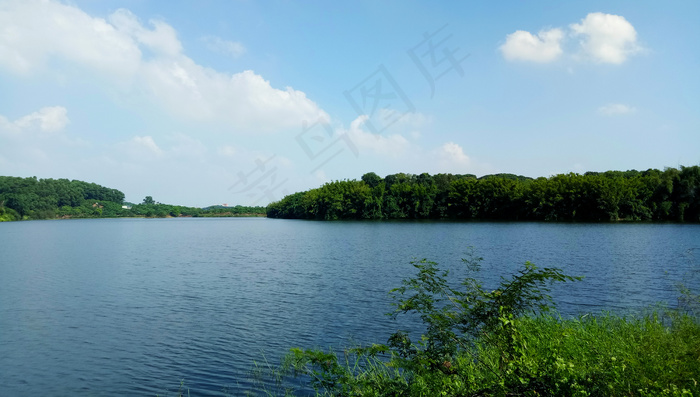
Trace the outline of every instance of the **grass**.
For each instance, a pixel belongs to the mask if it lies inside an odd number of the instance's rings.
[[[558,269],[538,268],[529,262],[510,279],[503,278],[497,290],[485,290],[470,273],[478,270],[479,258],[465,260],[468,271],[459,287],[448,281],[448,272],[440,269],[436,263],[427,261],[413,262],[419,273],[413,278],[404,280],[403,286],[392,291],[396,308],[394,315],[412,313],[420,316],[427,329],[420,341],[412,341],[408,335],[400,331],[391,336],[387,345],[378,345],[344,350],[340,355],[332,351],[292,349],[286,360],[286,369],[307,379],[318,395],[349,396],[664,396],[700,396],[700,318],[691,311],[673,310],[658,310],[643,316],[627,317],[606,313],[563,319],[549,311],[549,283],[580,280],[563,274]],[[683,294],[686,301],[700,303],[698,296],[685,289]]]
[[[588,316],[577,319],[563,320],[553,317],[525,317],[516,321],[517,338],[516,343],[520,350],[514,361],[514,371],[505,375],[517,375],[515,380],[523,385],[522,389],[534,395],[627,396],[700,394],[700,327],[693,317],[673,313],[664,319],[657,313],[640,318],[624,318],[607,313],[600,316]],[[481,353],[493,363],[500,352],[489,344]]]
[[[346,350],[341,353],[294,349],[287,358],[287,369],[306,376],[319,395],[360,396],[508,396],[700,396],[700,325],[696,318],[683,314],[662,315],[655,313],[639,318],[626,318],[606,313],[599,316],[588,316],[564,320],[554,316],[527,316],[514,320],[510,342],[488,335],[477,338],[469,349],[459,349],[450,358],[438,363],[408,363],[394,353],[384,350],[371,352],[372,348]],[[513,349],[507,354],[505,345]]]

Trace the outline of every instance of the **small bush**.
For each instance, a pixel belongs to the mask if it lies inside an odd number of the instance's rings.
[[[419,341],[413,341],[407,332],[399,331],[390,336],[387,344],[347,349],[340,355],[332,351],[293,349],[286,359],[285,368],[297,376],[305,376],[318,395],[349,396],[685,396],[700,395],[700,325],[696,318],[679,312],[654,313],[640,318],[628,318],[605,314],[564,320],[550,313],[549,285],[553,282],[566,282],[580,279],[565,275],[557,268],[539,268],[528,262],[510,279],[502,279],[498,289],[487,291],[472,275],[478,271],[479,258],[464,260],[467,272],[459,287],[452,287],[448,281],[449,273],[433,262],[425,260],[414,262],[418,274],[392,291],[396,307],[393,316],[409,313],[419,314],[426,330]]]

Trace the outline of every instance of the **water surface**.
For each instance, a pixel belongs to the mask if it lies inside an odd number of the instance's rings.
[[[264,355],[274,363],[290,346],[325,347],[351,343],[384,342],[400,325],[383,315],[391,309],[387,292],[413,273],[412,258],[428,258],[459,271],[460,261],[473,245],[481,258],[485,283],[494,286],[500,276],[510,274],[528,260],[540,266],[561,267],[569,274],[586,276],[584,281],[553,289],[555,299],[565,316],[604,309],[635,310],[662,300],[673,305],[677,295],[673,284],[698,265],[690,250],[700,245],[700,225],[413,222],[318,222],[248,218],[174,219],[104,219],[0,223],[0,384],[5,395],[150,395],[176,389],[183,378],[193,395],[223,395],[222,387],[235,396],[250,386],[249,368]]]

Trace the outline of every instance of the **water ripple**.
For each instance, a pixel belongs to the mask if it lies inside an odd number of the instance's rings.
[[[182,379],[194,395],[237,395],[254,386],[250,371],[254,361],[277,363],[290,346],[323,347],[386,341],[387,335],[399,328],[419,329],[414,319],[400,325],[383,315],[391,309],[387,292],[415,271],[408,262],[415,257],[435,260],[457,272],[470,245],[483,257],[484,286],[495,286],[501,276],[510,274],[527,259],[541,266],[560,266],[569,274],[586,276],[583,282],[553,287],[554,297],[564,315],[607,310],[641,309],[658,301],[675,302],[674,282],[681,280],[693,264],[683,253],[700,241],[699,225],[608,225],[423,222],[311,222],[258,219],[121,219],[0,224],[0,281],[0,382],[6,395],[152,395],[176,391]]]

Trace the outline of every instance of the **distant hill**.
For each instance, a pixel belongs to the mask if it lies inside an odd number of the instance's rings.
[[[26,178],[6,176],[0,176],[0,221],[40,219],[88,218],[127,217],[232,216],[265,216],[265,207],[249,207],[237,206],[205,209],[158,203],[148,195],[141,204],[124,202],[124,195],[121,191],[82,181],[63,179],[38,179],[34,177]]]
[[[73,213],[83,215],[100,215],[120,209],[125,196],[121,191],[82,181],[63,179],[38,179],[34,177],[27,178],[4,176],[0,176],[0,208],[4,208],[5,220],[34,219],[49,219]]]

